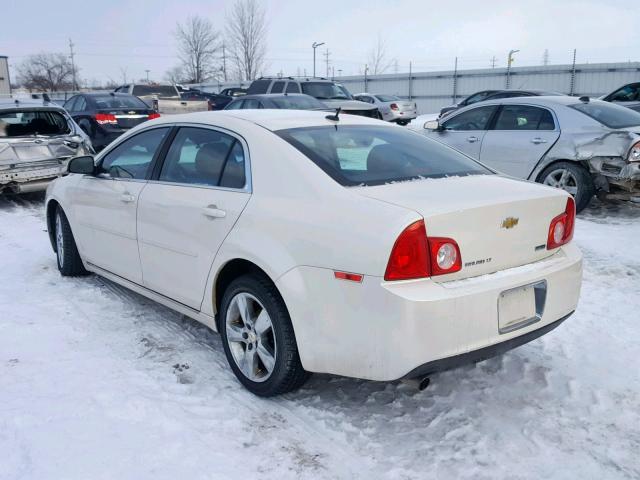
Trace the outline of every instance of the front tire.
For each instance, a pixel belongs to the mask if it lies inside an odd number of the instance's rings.
[[[576,212],[580,212],[587,207],[595,193],[595,185],[591,175],[583,166],[570,162],[559,162],[551,165],[544,170],[540,176],[540,183],[544,184],[565,190],[574,197],[576,205]]]
[[[58,269],[63,276],[76,276],[85,275],[88,273],[84,267],[78,252],[76,244],[67,218],[62,208],[58,205],[55,215],[55,227],[56,253]]]
[[[262,275],[248,274],[240,277],[233,281],[224,292],[221,304],[219,328],[222,338],[224,350],[230,367],[243,386],[256,395],[266,397],[282,394],[297,389],[307,380],[310,374],[303,369],[299,356],[294,332],[287,309],[276,288],[270,280]]]

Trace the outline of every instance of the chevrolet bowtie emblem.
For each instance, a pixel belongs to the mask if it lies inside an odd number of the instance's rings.
[[[519,220],[518,218],[512,217],[508,217],[502,221],[501,227],[506,229],[510,229],[514,227],[518,224]]]

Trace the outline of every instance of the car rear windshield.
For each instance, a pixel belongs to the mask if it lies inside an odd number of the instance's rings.
[[[56,111],[38,110],[13,110],[8,112],[0,112],[0,137],[19,137],[39,135],[50,136],[70,134],[70,128],[64,116],[60,113]]]
[[[148,109],[147,105],[135,96],[106,95],[102,96],[93,96],[97,109],[120,109],[122,108],[127,109],[131,108],[142,109]]]
[[[480,174],[488,174],[492,172],[470,158],[442,144],[418,134],[400,128],[383,126],[348,125],[346,126],[325,126],[298,128],[277,131],[276,134],[295,147],[339,183],[345,186],[368,185],[379,185],[393,182],[424,178],[436,178],[450,176],[462,176]]]
[[[640,113],[625,107],[620,106],[604,102],[600,102],[594,103],[591,102],[587,103],[579,103],[570,105],[570,107],[581,112],[602,124],[610,128],[623,128],[635,126],[640,126]]]
[[[399,97],[392,95],[375,95],[375,96],[379,101],[384,102],[388,102],[399,101],[400,99]]]
[[[330,82],[301,82],[302,92],[318,99],[352,99],[351,95],[346,88],[341,85]]]
[[[168,85],[164,86],[160,85],[135,85],[132,90],[133,95],[139,96],[143,96],[156,95],[160,97],[175,97],[179,96],[177,91],[175,87]]]
[[[312,97],[308,96],[290,96],[276,97],[272,98],[271,100],[276,107],[282,109],[300,109],[305,110],[322,109],[326,109],[327,107],[319,101]]]

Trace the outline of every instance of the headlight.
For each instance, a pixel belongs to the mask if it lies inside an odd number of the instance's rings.
[[[640,142],[637,142],[637,143],[633,145],[629,152],[627,159],[627,161],[632,162],[636,162],[640,161]]]

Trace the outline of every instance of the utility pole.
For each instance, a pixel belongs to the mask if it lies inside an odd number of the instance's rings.
[[[146,81],[148,85],[150,83],[149,76],[150,70],[148,69],[145,70],[146,74]]]
[[[368,65],[365,64],[364,73],[364,90],[366,94],[367,92],[367,81]]]
[[[511,88],[510,87],[511,65],[514,60],[513,58],[513,54],[519,52],[519,50],[510,50],[508,56],[507,66],[506,77],[506,89],[507,89]]]
[[[70,57],[72,70],[72,88],[74,91],[78,89],[76,75],[75,63],[74,58],[75,54],[73,49],[74,45],[71,39],[69,38]]]
[[[328,49],[329,48],[327,48],[324,54],[325,58],[326,68],[326,76],[328,79],[329,75],[329,63],[330,63],[329,59],[330,53]]]
[[[575,86],[576,68],[576,49],[574,49],[573,52],[573,56],[571,73],[570,84],[570,90],[569,95],[573,95],[574,93]]]
[[[225,44],[223,41],[222,46],[222,52],[223,68],[222,66],[224,82],[227,82],[227,78],[226,59],[226,53]]]
[[[455,57],[454,71],[453,76],[453,103],[456,103],[457,95],[457,75],[458,61],[458,57]]]
[[[396,57],[394,60],[394,74],[398,74],[398,61]]]
[[[409,65],[409,73],[408,92],[409,100],[413,99],[412,98],[412,63],[410,60]]]
[[[336,67],[332,66],[332,77],[331,75],[332,82],[335,78],[335,68]]]
[[[496,59],[495,55],[494,55],[491,60],[491,68],[495,68],[497,59]]]
[[[313,77],[317,76],[316,75],[316,48],[322,45],[324,45],[324,42],[318,43],[319,42],[315,42],[312,44],[313,54]]]
[[[549,50],[547,49],[544,50],[543,59],[543,65],[546,66],[549,64]]]
[[[338,76],[341,77],[342,75],[342,69],[338,69]]]

